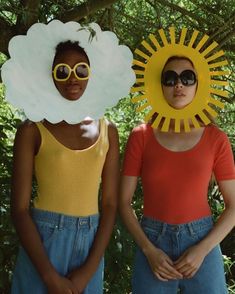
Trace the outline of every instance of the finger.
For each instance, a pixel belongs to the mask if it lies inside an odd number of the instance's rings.
[[[175,280],[178,278],[173,275],[170,275],[162,271],[157,273],[164,279],[168,281],[169,280]]]
[[[166,275],[167,275],[172,279],[182,279],[183,277],[183,275],[181,273],[177,272],[163,271],[162,272]]]
[[[72,284],[69,291],[70,291],[69,294],[79,294],[79,292],[76,287]]]
[[[160,269],[156,272],[159,274],[164,278],[169,280],[169,279],[173,280],[171,279],[175,280],[176,279],[180,279],[184,276],[180,274],[181,273],[175,274],[173,272],[173,274],[169,272],[165,269]]]
[[[191,273],[191,272],[195,270],[195,267],[187,265],[188,266],[183,267],[185,268],[180,269],[180,272],[184,277]]]
[[[161,269],[163,270],[168,274],[177,278],[182,278],[182,274],[172,266],[166,263],[165,268]]]
[[[184,277],[189,278],[190,278],[196,273],[197,269],[195,268],[190,268],[183,273]]]
[[[186,277],[189,279],[194,277],[197,272],[197,270],[193,271],[189,276]]]
[[[174,262],[167,256],[166,255],[165,260],[169,265],[173,266],[174,264]]]
[[[176,263],[174,264],[174,268],[179,271],[182,271],[180,270],[186,266],[188,266],[188,262],[184,259],[182,260],[178,263]]]
[[[179,267],[176,267],[176,270],[180,272],[182,274],[187,270],[192,267],[188,264],[185,264]]]
[[[187,255],[184,254],[180,256],[174,263],[176,265],[177,265],[184,261],[185,260],[185,256]]]
[[[164,269],[160,270],[159,270],[155,273],[158,273],[161,277],[162,278],[166,280],[175,280],[183,278],[183,274],[182,276],[179,272],[177,275],[173,274],[172,274],[168,272]]]
[[[155,272],[154,273],[159,280],[164,281],[162,282],[168,281],[168,279],[161,276],[159,273]]]
[[[175,268],[170,264],[169,264],[167,260],[165,260],[159,265],[151,265],[153,272],[160,273],[162,274],[163,273],[169,277],[167,278],[180,278],[181,276],[181,274],[175,270]]]

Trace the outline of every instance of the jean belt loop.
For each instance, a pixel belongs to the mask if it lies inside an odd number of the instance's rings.
[[[93,220],[91,215],[90,217],[89,215],[88,220],[89,229],[91,229],[93,225]]]
[[[97,216],[93,215],[95,216],[90,216],[89,219],[89,227],[91,228],[96,226],[97,224]]]
[[[64,215],[61,215],[59,216],[58,227],[60,230],[63,229],[64,223]]]
[[[162,223],[161,234],[162,235],[164,235],[166,231],[167,227],[167,224],[166,223]]]
[[[195,230],[194,232],[193,226],[190,222],[187,226],[188,226],[188,229],[191,236],[195,235]]]
[[[76,229],[79,230],[80,228],[81,218],[79,217],[77,217],[76,224]]]

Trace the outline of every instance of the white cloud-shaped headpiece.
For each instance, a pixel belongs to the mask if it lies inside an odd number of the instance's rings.
[[[83,120],[85,116],[89,116],[95,119],[100,118],[104,113],[106,108],[114,106],[120,98],[127,96],[131,87],[135,81],[135,74],[131,67],[133,57],[129,48],[123,45],[119,45],[119,41],[116,35],[109,31],[102,31],[98,24],[92,23],[85,27],[75,22],[62,23],[56,19],[47,25],[39,23],[33,25],[28,31],[26,36],[21,35],[13,37],[9,44],[10,59],[6,61],[2,68],[2,78],[3,82],[6,86],[6,98],[12,105],[23,110],[28,118],[33,121],[39,121],[45,118],[52,123],[57,123],[63,120],[71,124],[77,123]],[[91,71],[91,75],[86,89],[83,95],[77,101],[70,101],[62,97],[55,86],[52,77],[52,64],[55,54],[55,49],[58,44],[68,40],[75,41],[79,41],[79,45],[83,47],[89,58]]]

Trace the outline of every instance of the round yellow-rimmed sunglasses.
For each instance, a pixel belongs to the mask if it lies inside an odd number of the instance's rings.
[[[80,63],[75,64],[73,68],[71,68],[68,64],[62,63],[57,64],[53,70],[52,72],[53,74],[54,80],[59,81],[67,81],[70,77],[72,72],[73,72],[75,77],[79,80],[85,80],[89,79],[90,73],[90,68],[88,64],[84,62],[80,62]]]

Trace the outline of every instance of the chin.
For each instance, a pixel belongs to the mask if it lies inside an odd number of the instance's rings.
[[[79,100],[82,95],[79,94],[81,93],[77,94],[67,94],[63,95],[64,98],[70,101],[75,101]]]
[[[177,105],[171,104],[170,106],[174,108],[175,109],[179,110],[184,108],[189,104]]]

